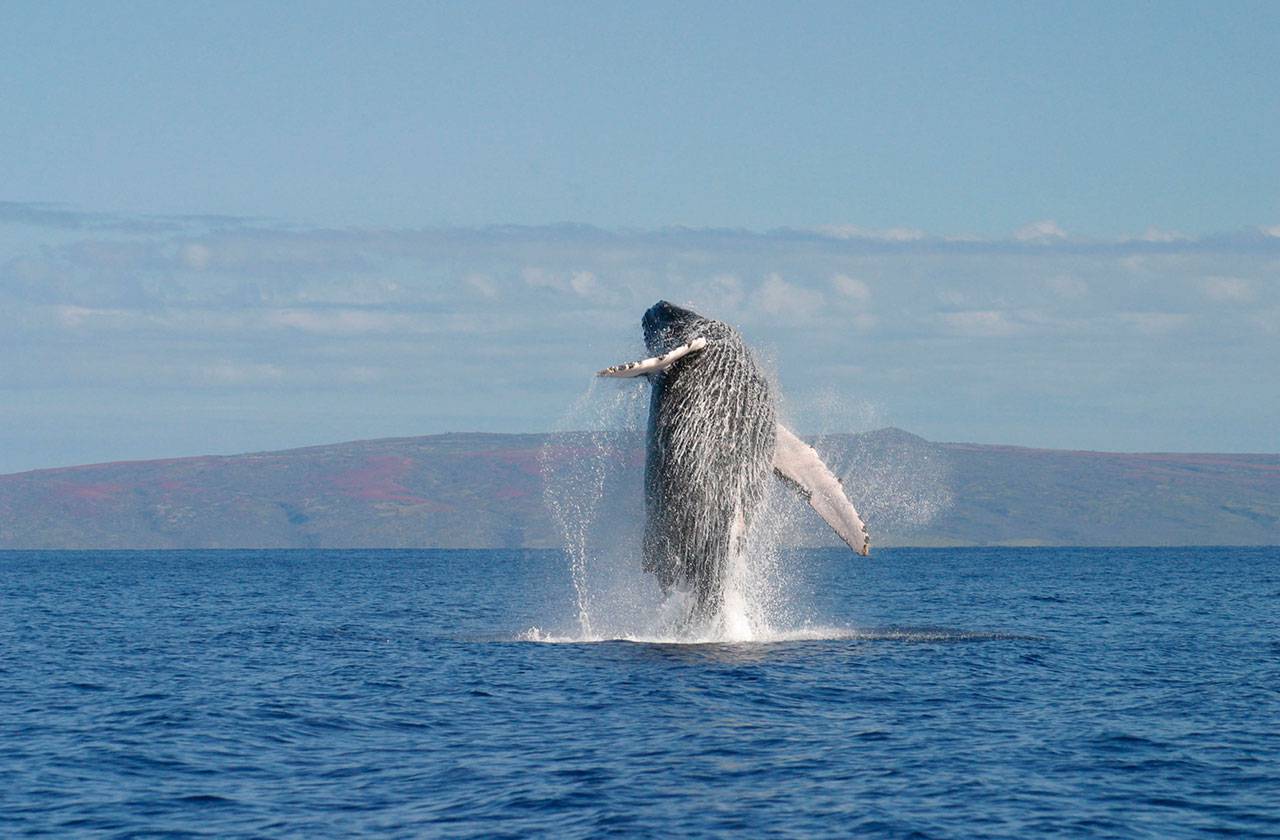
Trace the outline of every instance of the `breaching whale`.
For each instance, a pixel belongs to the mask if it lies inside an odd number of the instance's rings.
[[[643,569],[656,575],[664,593],[679,589],[693,596],[691,618],[699,620],[718,615],[723,604],[724,577],[732,556],[743,551],[751,524],[763,501],[771,472],[793,487],[851,548],[865,556],[871,543],[863,522],[837,479],[812,448],[778,422],[771,388],[740,335],[728,325],[661,300],[645,312],[642,321],[645,344],[652,357],[598,371],[604,377],[647,377],[652,386],[646,443]]]

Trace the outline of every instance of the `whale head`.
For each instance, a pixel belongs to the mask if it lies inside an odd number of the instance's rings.
[[[701,333],[708,325],[724,327],[717,322],[710,321],[690,310],[675,306],[666,301],[660,301],[645,312],[641,321],[646,345],[653,357],[606,368],[598,372],[599,376],[618,378],[630,378],[661,373],[689,354],[701,351],[708,346],[708,338]]]
[[[704,317],[691,310],[676,306],[664,300],[660,300],[646,311],[642,318],[642,325],[646,347],[651,353],[661,354],[685,343],[695,336],[694,332],[699,324],[706,321]]]

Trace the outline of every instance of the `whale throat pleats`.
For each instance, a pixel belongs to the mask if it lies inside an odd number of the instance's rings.
[[[864,556],[869,553],[870,539],[862,519],[847,497],[839,480],[820,458],[815,450],[782,425],[778,423],[773,465],[776,474],[790,484],[853,550]]]
[[[665,354],[633,362],[613,366],[597,372],[597,376],[605,377],[626,378],[656,373],[668,368],[681,358],[688,354],[705,348],[707,343],[705,338],[697,337]]]

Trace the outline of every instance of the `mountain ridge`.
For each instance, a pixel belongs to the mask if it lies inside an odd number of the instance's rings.
[[[0,475],[0,548],[312,548],[331,547],[550,548],[563,544],[561,530],[547,504],[548,486],[570,491],[583,481],[599,481],[593,526],[633,537],[642,511],[643,438],[639,431],[614,432],[518,433],[462,432],[353,441],[231,455],[205,455],[55,467]],[[890,426],[870,432],[809,437],[840,476],[872,530],[873,545],[1252,545],[1280,543],[1280,455],[1261,453],[1116,453],[968,443],[938,443]],[[787,544],[838,545],[822,522],[794,514]]]

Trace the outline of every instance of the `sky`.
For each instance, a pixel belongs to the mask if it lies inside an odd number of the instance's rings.
[[[738,325],[776,376],[789,420],[804,432],[899,426],[930,438],[1064,448],[1157,451],[1280,451],[1280,7],[1273,4],[1085,3],[1043,4],[497,3],[417,4],[12,3],[0,31],[0,473],[107,460],[253,451],[372,437],[458,431],[540,431],[570,424],[596,369],[640,355],[639,314],[662,297]]]

